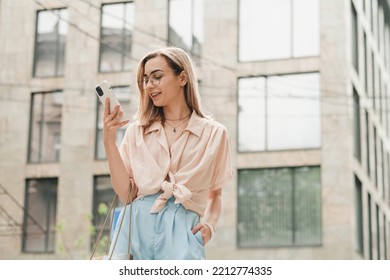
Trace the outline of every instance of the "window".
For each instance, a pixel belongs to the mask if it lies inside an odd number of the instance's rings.
[[[306,73],[280,76],[260,77],[240,78],[238,82],[238,148],[240,152],[251,151],[258,151],[288,149],[315,148],[320,147],[320,78],[319,73]]]
[[[383,105],[385,98],[382,97],[382,82],[381,71],[379,67],[377,68],[378,70],[378,91],[379,99],[378,97],[379,105],[379,112],[380,122],[383,126],[384,124],[384,120],[383,116],[385,112],[384,111],[384,107]]]
[[[23,227],[22,251],[26,253],[53,253],[55,249],[55,234],[56,218],[57,196],[57,179],[53,178],[48,179],[27,179],[25,199],[25,209]]]
[[[203,0],[170,0],[169,3],[169,35],[168,33],[169,42],[174,45],[182,48],[197,56],[201,56],[201,48],[203,40]]]
[[[363,203],[362,198],[363,200],[362,191],[362,183],[355,174],[355,209],[356,229],[357,249],[364,257],[364,229],[363,210]]]
[[[103,72],[126,71],[130,70],[132,37],[133,36],[134,20],[134,5],[130,2],[125,3],[119,3],[102,5],[101,16],[101,33],[100,56],[100,63],[99,70]]]
[[[320,171],[320,167],[298,167],[294,168],[260,169],[246,170],[239,170],[238,175],[238,247],[285,246],[304,246],[319,245],[321,242],[321,202]]]
[[[368,192],[368,203],[367,207],[368,223],[368,244],[369,248],[368,249],[369,255],[369,259],[372,260],[373,258],[373,243],[372,224],[372,212],[371,208],[372,200],[371,196]]]
[[[390,104],[390,95],[387,91],[387,86],[388,85],[384,84],[384,95],[385,93],[384,100],[384,108],[385,106],[384,112],[385,126],[387,135],[390,137],[389,129],[390,109],[389,102]]]
[[[314,56],[319,55],[319,50],[320,46],[319,41],[319,0],[239,0],[239,60],[243,62],[248,61],[278,59],[297,57]]]
[[[356,71],[359,73],[359,64],[358,57],[359,59],[358,44],[358,22],[357,13],[355,8],[352,2],[351,1],[352,13],[352,59],[353,65]]]
[[[361,135],[360,128],[360,99],[358,94],[355,89],[356,88],[353,88],[353,92],[354,110],[354,154],[356,158],[360,161],[361,161],[361,142],[360,133]]]
[[[370,177],[371,175],[370,158],[370,153],[371,155],[370,148],[370,125],[369,114],[367,110],[365,110],[365,116],[366,134],[366,161],[367,173]]]
[[[380,260],[381,258],[381,240],[380,223],[380,213],[379,206],[376,204],[375,210],[376,209],[375,213],[376,221],[376,243],[377,255],[377,259]]]
[[[375,59],[374,54],[375,53],[371,52],[371,62],[372,68],[371,66],[372,82],[372,101],[374,110],[376,111],[376,84],[375,67]]]
[[[375,36],[374,27],[374,17],[375,19],[374,12],[374,1],[376,0],[370,0],[369,3],[370,1],[370,6],[371,10],[370,8],[371,16],[370,14],[371,22],[371,28],[373,36]]]
[[[66,38],[68,30],[68,26],[67,22],[68,16],[68,11],[65,9],[58,9],[54,10],[39,11],[37,14],[37,18],[35,42],[35,49],[34,62],[33,77],[41,77],[62,76],[64,72],[65,50]]]
[[[127,85],[122,87],[113,87],[112,89],[113,93],[116,97],[121,105],[124,112],[130,121],[132,120],[132,116],[136,113],[137,107],[137,103],[136,99],[131,96],[130,89]],[[104,108],[102,104],[97,97],[98,110],[97,111],[97,136],[95,152],[95,159],[106,159],[106,156],[104,148],[103,137],[103,124]],[[117,129],[117,145],[120,145],[121,141],[123,137],[127,126]]]
[[[49,162],[54,162],[59,161],[60,155],[60,149],[62,113],[63,95],[62,91],[54,91],[56,92],[34,93],[32,96],[30,116],[29,148],[28,157],[28,162],[36,163]]]
[[[374,153],[374,170],[372,170],[376,173],[374,174],[375,182],[375,187],[378,188],[378,171],[379,173],[378,166],[378,156],[377,139],[377,130],[375,126],[374,127],[373,137]]]
[[[367,50],[367,39],[365,31],[363,31],[363,45],[364,63],[364,83],[366,94],[368,93],[368,67]]]
[[[97,238],[97,234],[101,229],[103,225],[105,219],[108,213],[109,208],[115,195],[115,194],[111,185],[110,176],[106,175],[107,176],[96,176],[94,179],[93,205],[93,225],[95,229],[95,233],[93,236],[91,246],[95,243]],[[98,250],[106,248],[110,231],[110,226],[108,222],[102,233],[101,241],[99,245]],[[120,206],[120,203],[118,199],[116,206]]]
[[[388,70],[390,66],[390,52],[389,54],[390,48],[390,29],[389,22],[390,18],[385,17],[384,36],[384,45],[385,63],[385,64]]]
[[[387,241],[388,235],[387,237],[387,232],[386,217],[384,213],[383,214],[383,220],[382,218],[383,224],[383,239],[384,243],[383,246],[384,258],[382,259],[387,260],[388,258],[388,254]]]
[[[390,207],[390,153],[387,153],[387,177],[388,175],[387,183],[388,187],[387,200]]]
[[[381,194],[384,199],[385,197],[385,152],[383,140],[380,140],[380,152],[381,170]]]

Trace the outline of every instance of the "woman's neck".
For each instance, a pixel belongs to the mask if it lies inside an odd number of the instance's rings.
[[[186,104],[186,106],[171,108],[165,107],[163,108],[164,116],[165,120],[174,121],[178,121],[183,119],[187,117],[191,114],[191,110]]]

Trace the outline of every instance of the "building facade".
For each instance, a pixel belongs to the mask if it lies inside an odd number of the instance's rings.
[[[235,179],[223,188],[223,213],[218,226],[216,237],[206,248],[208,259],[390,259],[390,0],[137,0],[131,1],[1,0],[0,7],[0,259],[87,259],[113,196],[102,140],[102,110],[94,90],[99,81],[108,80],[129,117],[137,111],[138,99],[135,76],[138,61],[147,52],[159,47],[176,45],[188,50],[196,64],[200,91],[204,110],[227,127],[231,143]],[[118,132],[118,142],[124,134],[122,130]]]

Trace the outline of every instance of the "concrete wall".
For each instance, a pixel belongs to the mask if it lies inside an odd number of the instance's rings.
[[[371,192],[389,221],[390,217],[389,206],[376,192],[361,166],[353,157],[352,92],[351,79],[358,80],[362,77],[353,78],[350,49],[350,1],[330,0],[320,0],[320,56],[314,57],[245,63],[238,63],[238,0],[205,1],[204,17],[205,25],[202,58],[198,71],[201,82],[202,101],[205,109],[228,128],[231,142],[234,169],[313,165],[321,165],[322,203],[322,245],[317,247],[265,248],[237,249],[236,223],[237,219],[237,172],[232,181],[225,188],[223,194],[224,208],[214,241],[207,246],[207,254],[210,259],[359,259],[363,257],[356,252],[354,193],[354,172],[362,179],[365,192]],[[36,11],[41,8],[34,1],[12,0],[2,0],[0,8],[0,182],[23,206],[26,178],[59,177],[58,191],[57,222],[64,225],[62,230],[57,236],[57,246],[68,248],[59,250],[54,255],[21,253],[21,237],[17,234],[5,237],[0,235],[0,259],[68,259],[86,259],[89,255],[89,219],[92,210],[93,176],[108,174],[108,167],[105,161],[95,161],[94,154],[96,119],[96,98],[93,87],[103,79],[109,80],[112,85],[129,85],[132,91],[136,91],[134,71],[115,73],[98,73],[100,11],[92,5],[99,6],[99,1],[92,1],[90,6],[83,1],[39,1],[50,7],[63,7],[69,2],[69,18],[81,31],[69,25],[66,49],[66,63],[64,76],[55,78],[32,78]],[[321,128],[321,149],[251,153],[237,153],[237,78],[242,76],[313,72],[321,72]],[[31,92],[49,91],[54,89],[64,89],[64,102],[62,114],[61,159],[59,163],[41,164],[27,164],[27,151]],[[168,2],[159,0],[135,1],[136,25],[132,50],[132,69],[136,68],[138,59],[148,51],[165,45],[168,32]],[[0,204],[12,213],[20,224],[23,220],[23,212],[10,201],[0,195]],[[385,147],[389,151],[389,138]],[[141,30],[156,35],[151,36]],[[389,84],[388,75],[385,81]],[[100,1],[106,3],[115,1]]]

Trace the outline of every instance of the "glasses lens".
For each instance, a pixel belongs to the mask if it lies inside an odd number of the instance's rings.
[[[149,83],[154,86],[156,86],[160,84],[161,78],[162,77],[151,76],[150,78],[144,77],[142,81],[143,81],[143,86],[146,87]]]
[[[152,84],[155,86],[159,85],[160,82],[160,78],[156,78],[154,75],[151,80]]]

